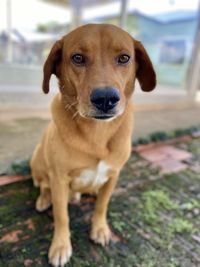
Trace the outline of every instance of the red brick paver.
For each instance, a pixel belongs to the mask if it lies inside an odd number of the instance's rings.
[[[13,183],[24,180],[30,179],[30,175],[26,176],[18,175],[12,175],[8,176],[7,175],[3,176],[0,176],[0,186],[2,186]]]
[[[184,150],[179,149],[172,146],[166,145],[167,146],[162,146],[154,148],[139,152],[140,155],[145,159],[151,162],[153,165],[158,166],[161,168],[161,172],[164,173],[178,172],[187,168],[186,164],[181,162],[194,156],[190,153]]]

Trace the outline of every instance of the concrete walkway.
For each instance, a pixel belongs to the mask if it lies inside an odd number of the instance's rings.
[[[176,109],[158,110],[144,111],[140,111],[135,113],[135,127],[134,138],[142,137],[146,136],[151,133],[158,131],[170,131],[174,129],[181,128],[183,129],[188,127],[200,125],[200,104],[196,104],[183,108]]]

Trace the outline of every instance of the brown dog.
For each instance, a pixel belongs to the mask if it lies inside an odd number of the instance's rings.
[[[49,83],[51,75],[55,74],[59,81],[60,93],[55,96],[52,105],[52,120],[47,129],[40,144],[36,147],[31,161],[31,165],[34,184],[40,187],[40,195],[37,200],[35,208],[39,211],[45,211],[52,203],[55,226],[53,239],[49,252],[49,261],[54,266],[63,266],[68,262],[72,252],[67,205],[71,197],[79,197],[79,193],[96,193],[97,199],[94,213],[92,220],[91,239],[102,245],[108,245],[111,235],[106,216],[108,203],[118,179],[120,171],[130,155],[131,147],[131,138],[133,122],[132,96],[135,79],[137,78],[143,91],[152,91],[156,84],[156,76],[151,62],[142,44],[131,37],[128,33],[117,27],[103,24],[105,25],[85,25],[73,31],[55,43],[44,65],[43,92],[49,93]]]

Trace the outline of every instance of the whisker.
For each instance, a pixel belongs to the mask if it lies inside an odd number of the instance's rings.
[[[68,110],[73,107],[73,106],[77,104],[76,101],[75,103],[69,104],[68,103],[65,107],[66,110]]]
[[[68,110],[72,108],[74,106],[78,104],[78,103],[79,102],[75,101],[71,103],[68,103],[65,105],[65,109]]]
[[[76,119],[74,118],[79,114],[78,110],[73,114],[72,119]]]

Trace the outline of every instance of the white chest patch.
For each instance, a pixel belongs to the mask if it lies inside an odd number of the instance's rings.
[[[85,185],[90,185],[96,187],[96,186],[100,186],[105,183],[108,179],[107,173],[110,168],[110,166],[103,161],[100,161],[98,165],[97,166],[96,170],[92,170],[88,169],[89,170],[84,170],[78,178],[79,182],[81,179],[81,183]]]

